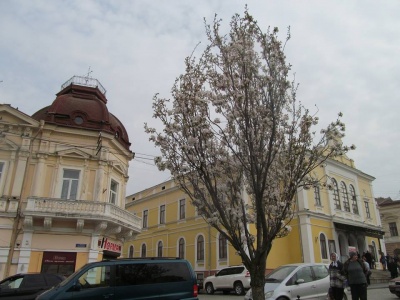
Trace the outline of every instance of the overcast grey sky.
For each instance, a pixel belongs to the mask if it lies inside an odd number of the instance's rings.
[[[169,174],[159,172],[151,159],[160,153],[148,140],[143,128],[144,123],[155,124],[152,114],[152,98],[156,92],[168,98],[175,78],[184,71],[184,58],[190,55],[198,43],[207,44],[203,18],[211,22],[215,13],[224,20],[226,29],[233,13],[243,14],[245,3],[262,28],[278,26],[283,40],[290,25],[292,37],[286,48],[287,58],[299,84],[298,98],[308,109],[317,112],[323,126],[336,119],[337,112],[343,112],[347,131],[344,144],[356,144],[357,149],[348,155],[360,170],[376,178],[373,184],[375,197],[390,197],[400,200],[400,127],[397,115],[400,107],[399,95],[400,61],[400,2],[395,0],[379,1],[291,1],[179,0],[155,0],[63,1],[57,0],[37,1],[0,0],[0,97],[0,103],[7,103],[30,115],[53,101],[62,84],[74,75],[85,75],[90,67],[92,77],[98,79],[107,90],[108,109],[125,124],[136,157],[130,164],[127,195],[131,194],[169,179]],[[200,56],[201,45],[194,54]]]

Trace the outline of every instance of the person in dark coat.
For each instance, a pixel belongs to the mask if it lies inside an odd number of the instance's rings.
[[[344,263],[344,275],[346,276],[349,285],[351,289],[352,300],[367,300],[367,280],[365,275],[367,271],[363,262],[358,256],[357,252],[350,252],[349,254],[350,258]]]
[[[365,256],[366,260],[368,263],[370,267],[371,269],[372,267],[372,262],[373,258],[371,253],[368,251],[366,251]]]
[[[398,273],[397,264],[392,256],[391,258],[390,256],[389,261],[387,267],[390,273],[391,273],[391,277],[392,279],[398,277]]]
[[[381,253],[380,262],[382,265],[384,271],[386,271],[387,267],[386,255],[382,252]]]

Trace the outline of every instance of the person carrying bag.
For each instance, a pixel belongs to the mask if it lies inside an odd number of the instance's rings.
[[[329,267],[330,284],[330,288],[328,294],[330,299],[333,300],[342,300],[343,298],[346,277],[343,274],[343,270],[344,266],[343,265],[339,260],[338,254],[333,252],[330,256],[331,260]]]

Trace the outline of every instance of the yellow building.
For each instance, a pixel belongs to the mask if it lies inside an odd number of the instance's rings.
[[[120,257],[123,242],[130,240],[141,230],[141,219],[125,210],[125,195],[129,162],[133,157],[127,132],[122,124],[107,108],[106,91],[96,79],[74,76],[62,86],[53,103],[29,116],[7,104],[0,104],[0,279],[16,273],[37,271],[54,273],[69,274],[87,262],[96,261],[105,257]]]
[[[355,247],[359,252],[370,251],[375,257],[379,257],[378,252],[384,246],[379,242],[383,235],[379,216],[372,189],[373,177],[356,169],[352,160],[344,156],[337,160],[330,160],[316,170],[318,177],[323,178],[329,183],[329,188],[318,187],[299,190],[297,197],[296,214],[291,223],[292,230],[288,236],[275,240],[267,262],[267,269],[273,269],[282,264],[300,262],[329,262],[329,252],[338,252],[343,262],[347,257],[350,247]],[[142,232],[132,241],[124,244],[124,257],[163,256],[184,257],[190,261],[199,277],[203,278],[226,266],[242,264],[236,252],[216,230],[207,224],[192,205],[189,198],[171,180],[126,197],[126,209],[142,218]]]

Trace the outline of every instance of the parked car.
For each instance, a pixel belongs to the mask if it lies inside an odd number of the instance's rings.
[[[294,300],[299,299],[326,299],[330,284],[330,280],[328,270],[328,265],[320,263],[301,263],[297,264],[290,264],[281,266],[274,270],[266,276],[264,289],[265,299],[271,300],[280,299],[289,299]],[[244,300],[253,300],[251,288],[246,294]],[[342,299],[347,300],[347,291]]]
[[[34,300],[36,296],[40,294],[63,281],[65,278],[64,276],[55,274],[39,273],[26,273],[22,274],[17,274],[6,278],[0,281],[0,298],[3,300],[11,299],[14,300]]]
[[[400,277],[396,277],[398,278],[391,279],[389,282],[389,288],[390,292],[394,294],[398,297],[400,298]]]
[[[215,275],[209,276],[205,279],[203,284],[207,294],[212,294],[216,291],[222,291],[226,294],[233,291],[238,295],[244,295],[246,290],[250,288],[250,274],[247,269],[243,266],[232,266],[219,270]]]
[[[137,258],[106,260],[87,264],[68,277],[68,278],[55,287],[38,296],[37,300],[83,299],[103,299],[107,298],[115,300],[127,300],[144,299],[149,300],[156,299],[173,300],[177,299],[198,300],[198,287],[196,277],[191,265],[187,260],[176,258]]]

